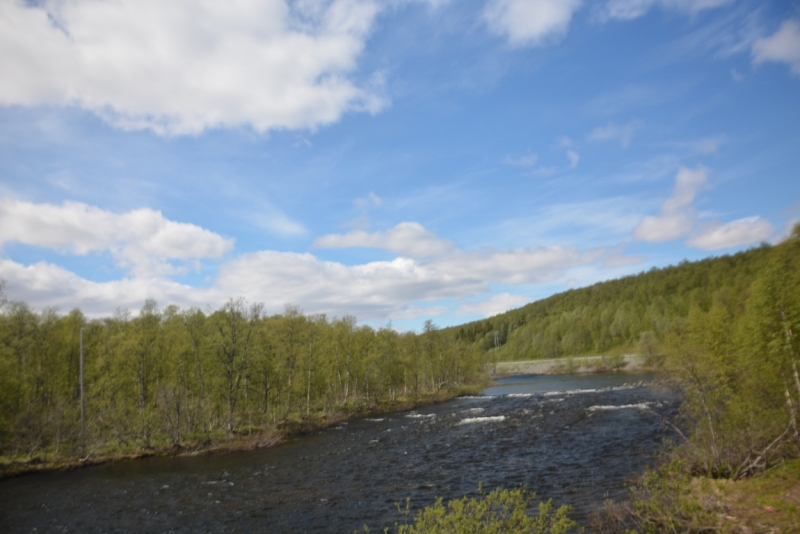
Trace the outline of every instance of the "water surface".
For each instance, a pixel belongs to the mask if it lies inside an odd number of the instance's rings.
[[[417,411],[354,421],[265,450],[187,458],[154,458],[93,467],[66,472],[33,474],[0,482],[0,532],[353,532],[366,524],[376,532],[400,519],[394,504],[411,498],[412,508],[429,504],[439,495],[447,499],[476,494],[479,480],[487,488],[523,485],[558,504],[573,504],[577,518],[584,521],[595,502],[625,496],[624,483],[651,463],[664,438],[672,436],[655,414],[673,415],[678,401],[670,394],[637,382],[651,378],[646,375],[619,374],[575,376],[528,376],[504,378],[478,396],[459,399]]]

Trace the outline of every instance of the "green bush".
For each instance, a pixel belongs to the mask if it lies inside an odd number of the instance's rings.
[[[572,507],[564,506],[554,510],[552,500],[538,503],[538,515],[528,515],[528,511],[535,498],[535,493],[527,491],[525,488],[503,489],[498,488],[488,494],[484,493],[478,498],[465,497],[450,501],[445,505],[442,498],[417,513],[412,524],[396,525],[396,533],[401,534],[524,534],[564,534],[578,529],[578,524],[567,516]],[[403,512],[408,516],[410,512],[407,504]]]

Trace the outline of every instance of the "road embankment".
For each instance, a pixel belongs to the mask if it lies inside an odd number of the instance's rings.
[[[505,376],[529,374],[566,374],[608,372],[620,371],[624,372],[641,371],[645,370],[645,359],[637,354],[626,354],[618,356],[607,356],[601,355],[557,358],[551,359],[504,362],[489,364],[490,373],[494,376]]]

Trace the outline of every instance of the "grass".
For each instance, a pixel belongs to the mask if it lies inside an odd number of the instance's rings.
[[[779,533],[800,533],[800,459],[794,459],[775,466],[760,476],[738,481],[722,480],[711,480],[709,494],[718,500],[726,510],[722,518],[724,532]]]
[[[620,503],[606,502],[602,510],[592,518],[592,532],[608,534],[636,533],[657,534],[662,532],[685,533],[717,532],[724,534],[787,534],[800,532],[800,459],[793,459],[775,466],[759,476],[737,481],[704,477],[690,477],[679,463],[665,464],[655,470],[647,470],[640,481],[631,487],[631,500]]]

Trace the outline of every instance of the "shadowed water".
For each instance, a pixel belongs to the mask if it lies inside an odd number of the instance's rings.
[[[676,397],[648,386],[629,385],[650,377],[631,375],[531,376],[502,379],[478,397],[463,398],[421,410],[353,422],[293,440],[275,448],[251,452],[188,458],[155,458],[58,473],[43,473],[0,481],[0,532],[353,532],[366,524],[376,532],[400,519],[394,505],[411,497],[412,508],[431,504],[437,495],[447,499],[476,494],[479,480],[488,488],[524,485],[543,497],[552,497],[556,504],[572,504],[577,518],[584,520],[595,502],[625,496],[624,483],[651,462],[663,439],[671,436],[655,414],[672,415],[677,409]]]

